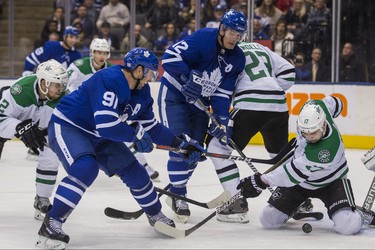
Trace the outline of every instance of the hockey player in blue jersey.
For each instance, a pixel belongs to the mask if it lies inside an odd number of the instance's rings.
[[[158,122],[155,118],[152,109],[153,102],[148,82],[156,80],[159,59],[151,52],[143,48],[135,48],[124,56],[124,66],[118,65],[100,70],[69,95],[64,96],[54,111],[48,129],[50,147],[58,156],[68,174],[61,182],[56,191],[52,208],[48,213],[38,233],[39,239],[36,246],[47,248],[64,248],[69,241],[69,237],[62,229],[62,225],[79,202],[84,193],[97,177],[99,169],[103,171],[109,176],[117,175],[129,188],[133,196],[146,213],[149,223],[153,226],[157,220],[174,227],[174,222],[165,216],[161,211],[161,205],[151,180],[145,168],[141,166],[127,146],[122,142],[131,140],[138,152],[150,152],[153,148],[153,143],[170,146],[187,150],[183,158],[188,162],[196,162],[204,150],[196,141],[192,140],[185,135],[175,136],[169,129]]]
[[[247,20],[242,12],[231,9],[225,13],[220,22],[219,28],[203,28],[168,48],[161,59],[165,71],[161,80],[161,85],[158,98],[159,112],[163,124],[168,127],[176,134],[186,133],[203,145],[209,122],[208,117],[196,101],[198,97],[205,105],[212,107],[213,114],[219,122],[220,126],[211,125],[208,132],[218,138],[223,144],[227,144],[226,138],[230,137],[230,125],[229,112],[232,95],[237,77],[244,70],[245,56],[237,44],[243,39],[247,29]],[[169,178],[172,185],[170,191],[179,195],[187,195],[186,185],[198,162],[189,165],[177,154],[170,152],[170,157],[168,163]],[[176,219],[185,222],[190,215],[190,211],[185,201],[173,199],[167,199],[167,203],[171,206],[176,214]]]
[[[42,46],[38,48],[26,57],[24,67],[24,71],[21,76],[31,75],[39,64],[50,59],[54,59],[60,63],[66,68],[73,62],[81,57],[80,52],[76,50],[75,45],[77,44],[79,32],[76,27],[68,26],[64,29],[63,41],[48,41]]]

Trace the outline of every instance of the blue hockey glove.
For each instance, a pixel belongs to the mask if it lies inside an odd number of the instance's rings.
[[[190,138],[189,136],[185,134],[181,134],[174,139],[171,146],[178,149],[182,149],[184,152],[180,154],[185,161],[191,166],[195,165],[198,161],[203,161],[205,157],[201,158],[201,154],[207,151],[200,145],[198,141],[195,140]]]
[[[149,134],[145,131],[144,130],[141,124],[137,123],[135,124],[130,125],[136,128],[135,129],[132,141],[134,142],[134,147],[138,152],[145,153],[151,152],[153,149],[153,143],[151,138]]]
[[[233,130],[233,120],[226,116],[218,116],[214,114],[214,116],[219,124],[219,127],[212,123],[211,125],[210,125],[208,133],[213,136],[219,139],[219,142],[223,145],[228,145],[229,140],[231,137]]]
[[[242,195],[246,198],[254,198],[260,195],[262,191],[268,187],[270,185],[265,184],[261,179],[261,174],[256,174],[245,178],[241,180],[237,187],[237,190],[241,190],[242,191]]]
[[[191,104],[195,103],[198,98],[200,97],[202,90],[203,85],[202,80],[202,73],[196,70],[191,70],[190,74],[188,79],[183,73],[181,76],[181,80],[185,83],[182,87],[181,92],[185,97],[187,102]]]

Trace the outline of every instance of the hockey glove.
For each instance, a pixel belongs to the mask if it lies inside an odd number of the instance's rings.
[[[153,149],[153,144],[152,140],[150,136],[143,128],[141,124],[137,123],[133,123],[131,126],[135,128],[132,141],[134,142],[134,148],[139,152],[144,153],[148,153],[152,151]]]
[[[220,116],[214,115],[214,116],[219,124],[217,127],[214,123],[210,125],[208,133],[213,136],[219,139],[219,142],[223,145],[228,145],[229,140],[231,137],[233,130],[233,120],[232,120],[228,117],[224,116]]]
[[[187,102],[191,104],[195,103],[198,98],[200,97],[202,90],[203,86],[202,79],[202,73],[196,70],[192,70],[188,79],[183,73],[181,76],[181,80],[185,83],[182,87],[181,89],[181,93],[185,96]]]
[[[42,130],[39,129],[37,124],[33,124],[32,119],[28,119],[20,123],[16,126],[16,132],[15,136],[24,142],[25,145],[36,153],[38,152],[38,149],[42,151],[44,150],[44,145],[46,142],[45,136]]]
[[[265,184],[261,179],[261,174],[256,174],[245,178],[241,180],[237,187],[237,191],[241,189],[242,193],[242,195],[246,198],[254,198],[260,195],[262,191],[268,187],[270,185]]]
[[[181,149],[182,151],[180,154],[185,161],[191,166],[195,165],[198,161],[202,161],[206,158],[201,158],[201,153],[206,152],[202,146],[196,140],[192,139],[187,135],[186,134],[182,134],[176,137],[175,137],[172,143],[171,147],[178,148],[176,149]]]

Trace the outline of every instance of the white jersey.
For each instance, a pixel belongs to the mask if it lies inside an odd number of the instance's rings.
[[[16,131],[16,127],[19,123],[28,119],[32,119],[34,123],[38,122],[39,128],[46,129],[54,108],[57,104],[59,100],[50,101],[46,100],[40,100],[37,92],[38,82],[35,74],[29,76],[23,77],[16,81],[11,87],[11,88],[3,92],[3,95],[0,101],[0,137],[11,139],[14,138]]]
[[[244,69],[237,79],[235,93],[233,99],[233,106],[237,109],[261,111],[265,111],[284,112],[288,110],[285,93],[295,82],[295,67],[285,59],[273,52],[262,44],[244,42],[239,44],[239,46],[243,51],[246,57],[246,65]]]
[[[97,71],[92,64],[92,61],[90,57],[84,57],[86,58],[79,59],[75,61],[71,64],[70,65],[67,70],[69,77],[68,87],[67,88],[69,92],[72,92],[76,90],[81,84],[92,76]],[[109,62],[105,62],[104,68],[111,66],[113,65]]]
[[[344,145],[341,138],[341,135],[334,122],[332,117],[337,117],[341,111],[341,102],[336,98],[330,96],[320,100],[313,100],[314,103],[322,107],[326,115],[327,125],[327,132],[323,138],[317,143],[307,143],[306,139],[301,135],[300,131],[297,131],[297,147],[291,162],[277,168],[273,171],[267,174],[262,175],[262,179],[267,182],[270,186],[275,186],[290,187],[296,185],[312,190],[324,187],[337,179],[346,177],[349,170],[347,164]]]

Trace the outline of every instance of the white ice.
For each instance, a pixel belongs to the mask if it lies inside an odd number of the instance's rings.
[[[109,178],[101,172],[95,182],[87,191],[79,204],[63,227],[64,231],[69,234],[71,239],[67,249],[375,249],[375,228],[365,228],[356,236],[343,236],[334,232],[332,227],[333,223],[329,220],[322,202],[313,198],[314,210],[323,212],[325,216],[321,221],[308,220],[313,228],[311,234],[306,234],[300,229],[306,221],[300,221],[290,220],[285,228],[278,230],[265,230],[261,228],[258,217],[270,194],[266,189],[258,198],[248,199],[250,210],[249,214],[250,224],[232,224],[219,222],[214,218],[187,237],[182,239],[174,239],[158,234],[148,223],[144,215],[136,220],[128,221],[109,218],[104,215],[103,210],[108,206],[128,211],[134,211],[140,209],[129,193],[128,188],[116,177]],[[27,150],[20,141],[10,141],[5,144],[5,148],[0,163],[0,249],[29,249],[34,247],[41,222],[34,219],[33,201],[35,194],[34,180],[36,162],[32,162],[25,159]],[[221,193],[222,189],[219,183],[211,161],[207,160],[198,166],[188,185],[188,197],[201,201],[209,201]],[[374,173],[366,169],[359,160],[365,151],[350,149],[346,154],[350,168],[349,176],[351,180],[357,204],[361,205],[372,181]],[[155,150],[147,156],[149,164],[159,171],[161,182],[155,185],[162,188],[169,183],[166,170],[167,151]],[[191,205],[192,215],[187,224],[176,223],[178,228],[189,228],[207,216],[213,211]],[[269,158],[263,146],[249,146],[243,151],[248,157]],[[241,176],[246,176],[252,173],[249,167],[243,162],[237,162],[240,168]],[[163,211],[171,217],[172,213],[162,196]],[[259,172],[264,172],[269,166],[256,163]],[[66,175],[64,169],[60,166],[58,182]]]

